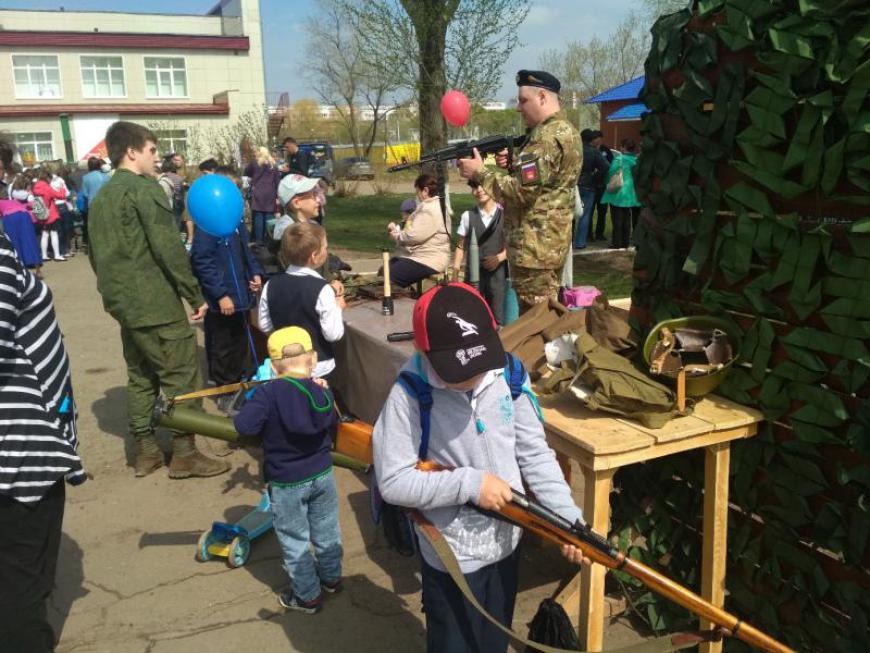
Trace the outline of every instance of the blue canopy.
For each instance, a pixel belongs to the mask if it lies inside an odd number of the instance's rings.
[[[624,121],[639,120],[644,114],[650,111],[644,103],[635,103],[624,106],[606,117],[606,121],[610,122],[619,121]]]
[[[611,88],[597,95],[587,99],[583,102],[588,104],[624,100],[633,100],[638,98],[646,77],[642,75],[619,85]]]

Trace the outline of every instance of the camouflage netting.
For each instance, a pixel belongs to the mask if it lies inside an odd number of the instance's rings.
[[[870,87],[870,4],[863,0],[699,0],[693,9],[662,17],[655,25],[642,98],[654,113],[646,115],[637,182],[648,208],[638,228],[632,324],[643,336],[661,319],[707,312],[729,318],[743,338],[743,359],[718,392],[734,400],[761,409],[767,418],[756,438],[733,444],[728,552],[727,608],[800,650],[866,651],[870,608],[870,383],[870,109],[867,98]],[[624,469],[615,479],[621,491],[614,495],[614,532],[635,555],[697,588],[699,583],[703,459],[700,452]],[[654,628],[676,629],[689,619],[641,587],[626,587],[636,606]],[[733,651],[745,648],[737,641],[728,641]]]

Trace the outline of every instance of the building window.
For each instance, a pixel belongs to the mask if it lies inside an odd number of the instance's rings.
[[[144,57],[146,92],[146,97],[187,97],[187,82],[184,58],[156,57]]]
[[[187,154],[187,134],[185,129],[174,129],[172,130],[158,130],[154,132],[159,142],[159,149],[162,155],[166,155],[172,153]]]
[[[126,96],[123,61],[121,56],[81,56],[81,63],[83,94],[85,98],[114,98]]]
[[[35,55],[12,55],[14,81],[16,98],[22,99],[55,98],[61,97],[60,73],[57,56]]]
[[[23,165],[31,165],[38,161],[54,160],[53,141],[52,132],[34,132],[32,133],[17,133],[13,136],[18,150]]]

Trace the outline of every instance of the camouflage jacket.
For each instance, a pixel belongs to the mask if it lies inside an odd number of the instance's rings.
[[[194,277],[167,196],[155,180],[120,168],[102,188],[89,206],[88,222],[89,238],[89,258],[96,275],[105,310],[123,327],[134,328],[159,325],[186,319],[186,314],[180,298],[184,298],[192,308],[199,308],[205,301]]]
[[[484,168],[474,177],[489,193],[503,203],[509,261],[518,266],[541,269],[558,269],[563,266],[571,241],[571,228],[575,206],[575,191],[582,162],[582,148],[578,132],[566,119],[561,110],[530,130],[525,144],[513,161],[514,173],[498,168]]]

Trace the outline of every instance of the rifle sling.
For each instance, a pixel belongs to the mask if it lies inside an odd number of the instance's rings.
[[[552,647],[529,640],[513,630],[505,626],[483,608],[472,592],[449,545],[437,528],[417,510],[413,510],[408,513],[418,527],[418,531],[432,547],[445,569],[470,605],[494,625],[516,642],[543,653],[579,653],[576,651]],[[677,633],[610,650],[614,653],[666,653],[696,646],[701,642],[711,640],[711,634]]]

